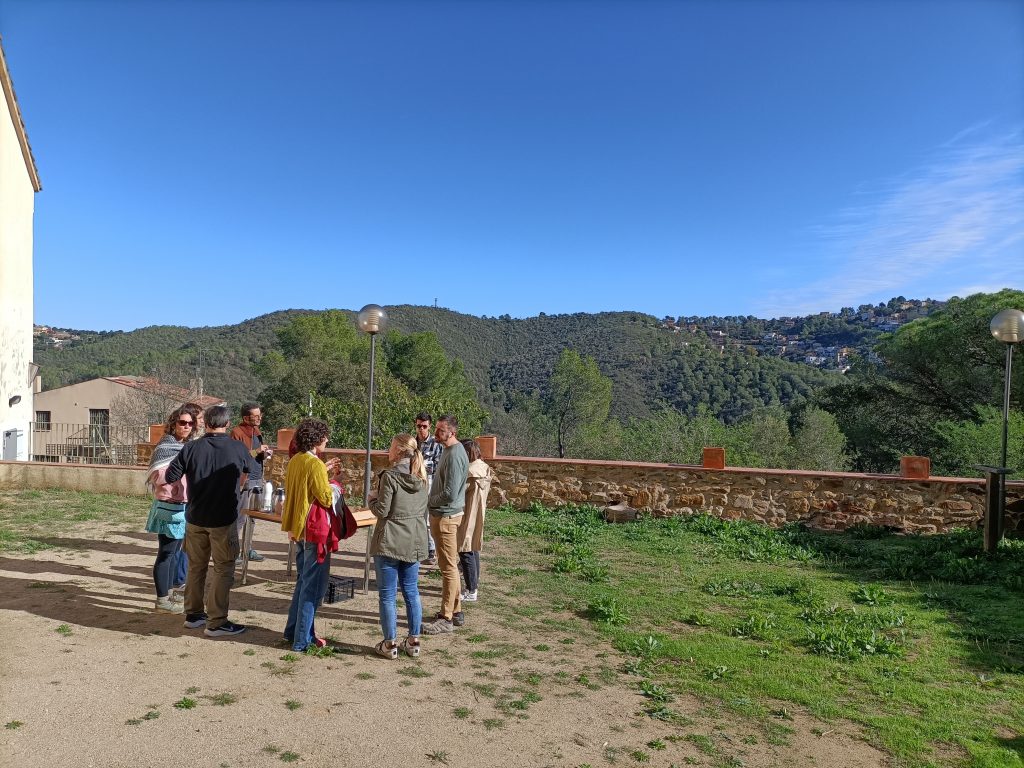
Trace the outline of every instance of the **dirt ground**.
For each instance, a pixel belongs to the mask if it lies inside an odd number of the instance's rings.
[[[481,601],[466,606],[467,625],[452,635],[425,639],[421,659],[389,661],[372,654],[378,635],[376,593],[360,594],[365,536],[359,533],[334,559],[333,574],[360,577],[355,598],[322,607],[317,627],[336,641],[341,652],[330,658],[292,657],[280,640],[290,596],[284,535],[266,523],[256,527],[256,545],[268,559],[251,565],[248,585],[232,589],[231,618],[250,627],[245,634],[229,639],[209,639],[183,626],[181,617],[153,613],[152,562],[156,551],[153,536],[87,524],[52,542],[57,546],[30,556],[0,555],[0,723],[0,765],[23,768],[65,766],[274,766],[286,761],[313,766],[580,766],[584,765],[829,766],[864,768],[888,765],[885,755],[867,744],[852,724],[821,723],[795,711],[784,739],[695,699],[678,698],[671,707],[685,717],[669,723],[646,717],[635,679],[619,672],[623,659],[593,635],[579,636],[551,621],[534,621],[506,610],[517,598],[488,576],[488,561],[508,543],[498,540],[484,553]],[[432,614],[439,605],[439,580],[426,573],[421,580],[425,614]]]

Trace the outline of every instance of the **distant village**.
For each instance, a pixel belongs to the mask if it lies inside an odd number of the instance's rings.
[[[886,303],[843,308],[838,312],[825,312],[803,317],[783,317],[767,320],[750,316],[708,317],[689,316],[676,318],[666,316],[661,322],[661,327],[672,333],[693,335],[701,338],[724,354],[727,349],[752,354],[777,357],[825,369],[847,372],[855,357],[878,361],[872,347],[883,334],[892,332],[907,323],[930,314],[945,306],[945,302],[928,299],[914,300],[898,297]]]
[[[51,347],[59,349],[75,341],[81,341],[81,336],[76,332],[43,325],[33,325],[33,347],[38,348]]]

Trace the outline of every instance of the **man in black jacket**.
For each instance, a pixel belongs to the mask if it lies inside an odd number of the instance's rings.
[[[184,597],[185,627],[196,628],[205,625],[205,635],[212,637],[238,635],[246,628],[228,620],[229,595],[232,584],[236,558],[240,549],[236,523],[241,475],[257,471],[252,454],[239,442],[231,439],[227,433],[231,415],[225,406],[213,406],[205,411],[206,434],[198,440],[187,443],[170,464],[166,472],[167,482],[172,483],[184,476],[187,481],[188,504],[186,510],[186,548],[189,564]],[[207,573],[212,556],[214,573],[208,605],[204,604]]]

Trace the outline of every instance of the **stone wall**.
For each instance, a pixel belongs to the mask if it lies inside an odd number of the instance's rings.
[[[47,489],[54,488],[131,496],[142,496],[147,493],[145,483],[147,472],[145,468],[103,465],[62,464],[45,462],[0,461],[0,488],[37,489]]]
[[[956,527],[978,527],[984,509],[984,482],[976,479],[930,477],[926,479],[910,479],[899,476],[733,468],[715,469],[680,465],[509,457],[500,456],[488,460],[496,475],[488,505],[494,507],[507,503],[522,509],[535,500],[549,506],[564,503],[588,503],[601,506],[623,502],[645,513],[660,517],[708,512],[728,519],[748,519],[775,526],[800,521],[818,529],[841,530],[858,523],[888,526],[907,533],[941,533]],[[0,461],[0,487],[35,488],[55,487],[126,494],[144,494],[145,469],[137,468]],[[351,497],[362,497],[365,451],[353,450],[329,450],[326,454],[342,458],[344,486]],[[1024,533],[1024,483],[1016,482],[1008,485],[1007,530]],[[282,483],[287,459],[285,450],[274,453],[267,475],[275,484]],[[372,453],[374,474],[388,465],[385,452]]]
[[[642,463],[547,459],[501,456],[488,460],[496,475],[488,505],[493,507],[508,503],[522,509],[535,500],[550,506],[565,503],[588,503],[602,506],[624,502],[644,513],[659,517],[707,512],[728,519],[749,519],[777,527],[789,522],[802,522],[819,529],[842,530],[859,523],[889,526],[902,532],[933,533],[980,525],[984,507],[984,481],[971,479],[935,477],[911,480],[900,476],[734,468],[712,470],[694,466]],[[362,496],[365,451],[331,450],[328,455],[342,457],[344,482],[350,495]],[[1009,483],[1007,531],[1024,531],[1024,483]],[[269,477],[276,482],[282,480],[286,458],[275,453]],[[374,473],[388,465],[385,453],[372,454]]]

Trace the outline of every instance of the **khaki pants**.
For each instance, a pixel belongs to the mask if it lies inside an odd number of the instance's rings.
[[[235,523],[223,527],[209,528],[187,523],[186,528],[186,548],[189,564],[184,596],[184,607],[186,614],[198,614],[204,612],[208,613],[207,628],[214,629],[225,623],[228,615],[230,589],[233,583],[236,558],[240,551],[237,527]],[[213,562],[213,574],[207,591],[207,574],[211,558]]]
[[[431,532],[435,543],[437,560],[442,576],[442,599],[441,614],[450,621],[456,612],[461,611],[460,579],[458,565],[457,533],[463,514],[447,517],[442,517],[431,514],[430,519]]]

